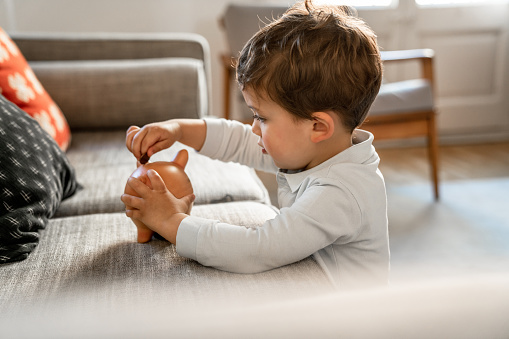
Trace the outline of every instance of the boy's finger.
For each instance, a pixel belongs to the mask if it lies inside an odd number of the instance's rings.
[[[132,150],[132,141],[135,135],[138,131],[140,128],[137,126],[130,126],[128,130],[126,132],[126,146],[131,152]]]
[[[127,133],[129,133],[135,130],[139,130],[141,128],[135,125],[132,125],[128,128]]]
[[[132,219],[139,220],[137,219],[141,218],[141,212],[139,210],[133,209],[131,210],[126,210],[125,215],[126,213],[126,216]]]
[[[170,140],[166,139],[162,139],[164,140],[155,140],[151,143],[146,152],[148,156],[152,156],[156,153],[162,150],[169,148],[173,144]]]
[[[127,184],[141,197],[143,197],[147,192],[151,191],[149,187],[146,185],[140,180],[137,178],[131,177],[127,180]]]
[[[147,129],[146,126],[137,131],[133,137],[131,144],[131,151],[139,161],[140,157],[147,151],[142,149],[142,143],[143,143],[147,133]]]
[[[124,194],[121,196],[121,200],[126,206],[126,210],[138,209],[141,207],[143,202],[142,199],[128,194]]]
[[[152,189],[156,191],[163,191],[167,190],[167,188],[163,180],[159,174],[154,170],[151,169],[147,171],[147,175],[149,179],[152,186]]]

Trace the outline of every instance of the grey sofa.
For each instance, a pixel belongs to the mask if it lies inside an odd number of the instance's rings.
[[[166,299],[173,304],[199,302],[216,295],[235,299],[250,292],[260,294],[287,294],[329,291],[333,288],[324,273],[311,258],[290,266],[256,275],[240,275],[219,271],[178,256],[173,245],[161,240],[154,240],[147,244],[137,244],[135,225],[123,214],[124,206],[120,199],[127,179],[135,168],[135,159],[125,148],[125,131],[132,124],[140,125],[172,118],[200,118],[207,115],[209,106],[210,58],[207,42],[200,36],[188,34],[123,35],[46,35],[18,35],[13,38],[45,88],[61,108],[72,130],[72,143],[66,154],[76,171],[78,181],[84,188],[63,202],[45,229],[41,231],[39,244],[26,260],[0,266],[0,300],[4,309],[24,311],[26,305],[47,304],[49,300],[72,300],[76,303],[110,300],[113,304],[130,297]],[[238,164],[215,161],[191,151],[186,171],[191,180],[197,197],[192,214],[245,226],[256,226],[277,213],[277,209],[271,206],[267,191],[253,170]],[[153,160],[170,160],[183,145],[176,146],[155,156]]]
[[[280,268],[257,274],[234,274],[206,267],[177,255],[174,246],[163,240],[154,240],[146,244],[137,244],[135,226],[123,213],[124,207],[120,200],[127,179],[135,167],[135,160],[123,145],[127,126],[180,117],[201,118],[208,114],[210,81],[210,58],[207,42],[201,37],[193,34],[127,35],[45,35],[17,35],[13,37],[44,86],[63,111],[72,129],[72,142],[67,154],[83,189],[62,203],[40,236],[39,244],[26,260],[0,265],[0,332],[2,338],[241,338],[250,337],[335,338],[343,336],[348,338],[441,337],[485,334],[504,335],[509,330],[504,319],[509,303],[508,276],[481,281],[480,287],[474,282],[420,286],[399,290],[389,289],[338,293],[317,263],[311,258]],[[197,198],[191,214],[221,220],[242,226],[256,227],[279,212],[270,203],[267,192],[253,170],[237,164],[217,162],[191,151],[186,170],[192,182]],[[183,145],[176,146],[155,156],[153,160],[170,159]],[[455,322],[430,326],[435,320],[452,316]],[[490,313],[491,317],[479,317],[469,309]],[[486,298],[486,288],[495,293],[496,297]]]

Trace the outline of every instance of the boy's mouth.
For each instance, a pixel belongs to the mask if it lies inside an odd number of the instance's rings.
[[[267,152],[263,146],[264,145],[258,144],[261,148],[262,149],[262,153],[265,154],[267,154]]]

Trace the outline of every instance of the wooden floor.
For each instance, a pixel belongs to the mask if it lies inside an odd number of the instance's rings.
[[[376,148],[381,158],[380,169],[385,177],[388,196],[388,213],[391,250],[391,274],[393,282],[478,274],[492,274],[509,271],[509,211],[507,203],[507,195],[509,191],[509,143],[448,146],[440,146],[440,199],[437,203],[433,198],[429,164],[425,148],[404,148],[392,149]]]
[[[509,142],[503,143],[447,146],[441,146],[439,156],[439,176],[441,181],[447,181],[501,177],[509,177]],[[395,184],[405,184],[412,183],[431,182],[430,169],[426,148],[422,147],[415,148],[376,148],[381,159],[380,168],[388,185]]]

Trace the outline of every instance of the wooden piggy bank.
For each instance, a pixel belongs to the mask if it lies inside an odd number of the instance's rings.
[[[148,163],[139,166],[131,175],[131,177],[137,178],[150,188],[152,188],[150,181],[147,175],[147,171],[151,169],[155,170],[162,178],[167,188],[175,197],[180,198],[193,193],[193,188],[189,179],[184,170],[188,160],[188,151],[184,149],[179,151],[175,158],[172,162],[163,161]],[[145,225],[141,221],[132,219],[138,230],[137,242],[144,243],[150,241],[154,232]],[[126,184],[124,193],[135,196],[139,196],[128,184]],[[192,205],[187,212],[188,215],[190,213]]]

